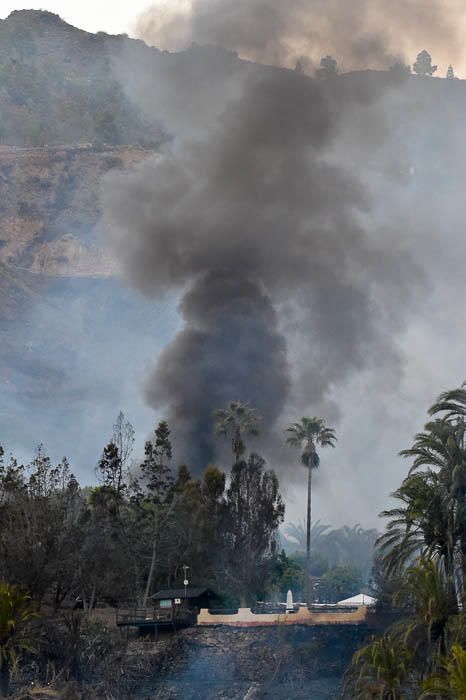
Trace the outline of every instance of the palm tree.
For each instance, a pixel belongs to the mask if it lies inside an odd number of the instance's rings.
[[[389,577],[400,575],[405,567],[413,564],[421,555],[427,558],[441,561],[447,573],[451,576],[453,569],[453,547],[451,533],[451,517],[446,503],[444,490],[437,474],[431,470],[424,473],[414,473],[407,477],[399,489],[391,495],[401,503],[396,507],[384,512],[380,515],[389,519],[385,532],[377,541],[377,546],[381,555],[384,572]]]
[[[308,470],[307,520],[306,529],[306,558],[309,563],[310,557],[311,529],[312,472],[319,467],[320,461],[319,456],[316,449],[317,445],[324,447],[330,446],[334,447],[337,440],[334,429],[327,427],[324,420],[316,417],[311,418],[307,417],[302,417],[300,422],[293,423],[286,431],[288,435],[286,439],[286,445],[290,447],[298,447],[302,449],[302,463]]]
[[[399,588],[394,597],[394,604],[408,611],[408,616],[396,626],[404,632],[404,637],[410,644],[410,648],[414,648],[416,641],[422,643],[426,642],[434,647],[436,654],[445,652],[447,626],[450,619],[459,612],[452,580],[445,572],[441,562],[421,558],[417,564],[407,569],[404,575]]]
[[[230,401],[226,408],[217,409],[212,413],[215,419],[214,430],[216,435],[232,435],[232,450],[235,456],[235,461],[239,462],[241,455],[244,454],[246,448],[243,439],[244,435],[258,436],[259,435],[262,418],[258,415],[257,411],[248,404],[237,401]]]
[[[375,543],[379,536],[379,532],[374,529],[363,529],[359,523],[352,527],[346,526],[333,530],[327,534],[325,544],[327,551],[327,559],[330,565],[347,566],[353,566],[361,570],[364,582],[367,582],[371,574],[374,562],[374,549]]]
[[[443,392],[429,410],[429,415],[435,415],[439,413],[444,413],[447,419],[457,419],[466,418],[466,382],[459,388]]]
[[[299,524],[291,523],[287,524],[284,528],[285,535],[289,541],[294,540],[299,548],[299,551],[304,551],[306,547],[306,526],[303,520],[298,523]],[[319,520],[311,524],[311,539],[314,551],[319,550],[319,544],[325,549],[327,537],[327,532],[332,526],[321,524]]]
[[[413,460],[408,476],[393,496],[404,502],[405,508],[396,508],[381,514],[391,520],[379,543],[385,551],[390,550],[386,563],[386,571],[404,564],[419,549],[425,557],[441,559],[447,574],[456,580],[460,595],[465,595],[466,570],[466,453],[464,446],[466,424],[462,419],[455,421],[444,418],[427,422],[423,432],[416,435],[413,446],[409,449],[402,451],[401,455]]]
[[[451,649],[451,653],[449,657],[444,658],[437,668],[435,673],[426,680],[423,684],[419,700],[426,698],[454,698],[458,700],[466,700],[466,650],[462,648],[459,644],[454,644]]]
[[[357,651],[354,656],[350,667],[345,674],[341,698],[368,700],[401,700],[406,697],[405,692],[406,687],[410,685],[412,673],[412,658],[406,646],[400,638],[393,638],[389,633]]]
[[[33,651],[26,634],[27,623],[34,617],[30,603],[30,597],[24,593],[16,586],[1,581],[0,586],[0,697],[7,697],[9,688],[11,672],[17,668],[20,651]]]

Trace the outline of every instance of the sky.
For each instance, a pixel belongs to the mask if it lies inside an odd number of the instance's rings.
[[[91,32],[104,31],[112,34],[131,33],[132,26],[135,18],[151,4],[149,0],[132,0],[131,2],[114,0],[60,0],[27,0],[23,2],[19,0],[0,0],[0,17],[5,19],[13,10],[28,9],[44,9],[58,14],[65,20],[73,25]]]

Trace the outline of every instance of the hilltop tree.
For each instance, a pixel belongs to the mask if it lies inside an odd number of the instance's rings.
[[[420,76],[432,76],[437,70],[437,66],[432,66],[432,59],[430,55],[425,49],[418,54],[417,59],[413,66],[413,69],[416,74]]]
[[[447,71],[446,78],[449,79],[455,79],[455,76],[453,68],[451,64],[450,64]]]
[[[411,67],[400,60],[398,60],[389,69],[392,74],[398,77],[408,77],[411,73]]]
[[[216,435],[226,435],[230,433],[232,436],[232,450],[237,463],[246,450],[246,448],[243,437],[246,435],[257,436],[260,431],[260,427],[262,419],[258,414],[256,410],[247,404],[239,401],[231,401],[225,409],[216,409],[213,413],[215,420],[214,430]]]
[[[304,71],[302,63],[300,60],[297,60],[295,68],[295,72],[301,75],[304,75]]]
[[[336,438],[334,429],[327,427],[324,420],[316,417],[311,418],[307,417],[303,417],[300,422],[292,424],[286,431],[288,435],[286,439],[286,445],[290,447],[298,447],[302,449],[301,458],[302,464],[307,468],[308,474],[307,509],[306,534],[306,559],[310,562],[311,535],[312,472],[319,467],[320,459],[316,449],[318,444],[322,447],[335,446]]]
[[[317,77],[324,79],[335,77],[338,73],[337,65],[337,61],[329,55],[322,58],[320,62],[320,68],[316,72]]]

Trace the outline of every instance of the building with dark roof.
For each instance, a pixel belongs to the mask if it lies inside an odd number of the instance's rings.
[[[182,588],[172,589],[164,589],[157,592],[152,597],[156,609],[177,611],[175,610],[179,609],[187,608],[191,610],[211,607],[212,602],[217,598],[210,588],[192,587],[187,587],[186,589]]]

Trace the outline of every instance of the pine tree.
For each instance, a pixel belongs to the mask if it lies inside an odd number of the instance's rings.
[[[173,483],[169,463],[172,457],[172,447],[170,439],[170,431],[166,421],[161,421],[158,425],[155,431],[155,443],[149,440],[145,444],[145,457],[144,461],[141,465],[141,471],[144,479],[145,485],[149,492],[151,500],[155,503],[162,503]]]
[[[120,496],[125,487],[123,476],[122,462],[120,458],[118,449],[114,442],[109,442],[107,446],[104,449],[97,468],[100,473],[100,478],[104,485],[114,491],[115,495]]]
[[[337,61],[329,55],[322,58],[320,62],[320,68],[316,72],[317,77],[326,79],[327,78],[333,77],[338,74],[337,65]]]
[[[454,79],[455,77],[454,71],[452,65],[450,64],[448,68],[446,78],[449,79]]]
[[[172,493],[173,479],[169,463],[172,457],[172,447],[170,439],[170,431],[166,421],[161,421],[155,431],[155,443],[149,440],[145,444],[145,459],[141,466],[141,470],[147,490],[145,516],[148,522],[152,540],[152,550],[150,567],[147,577],[143,600],[143,608],[147,607],[147,603],[152,586],[159,556],[161,534],[171,515],[173,504]]]
[[[304,70],[302,64],[300,60],[297,60],[295,68],[295,72],[301,75],[305,74],[304,73]]]
[[[418,54],[417,59],[413,66],[413,69],[416,74],[420,76],[432,76],[437,70],[437,66],[432,66],[432,59],[430,54],[425,50],[424,50]]]

